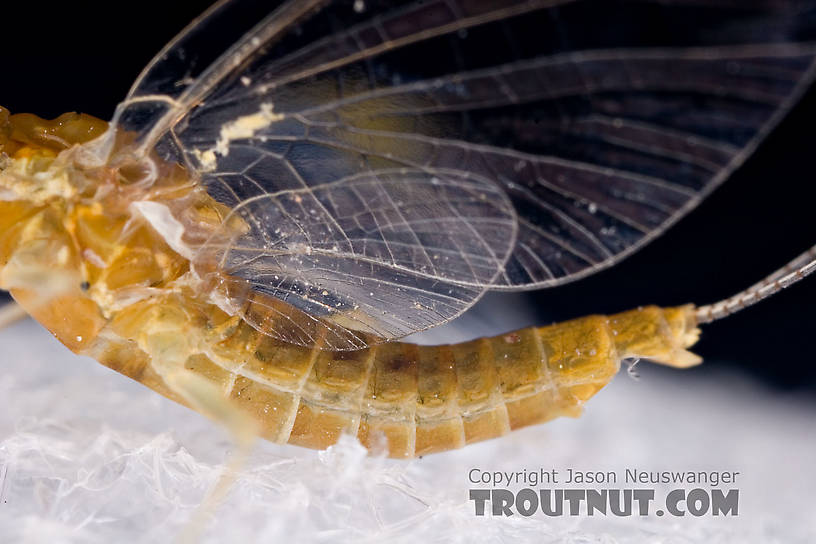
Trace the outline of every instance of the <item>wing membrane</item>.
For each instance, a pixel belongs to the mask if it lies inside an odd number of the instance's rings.
[[[221,232],[207,249],[231,275],[325,323],[392,338],[445,321],[464,310],[487,288],[519,289],[554,285],[579,278],[616,262],[655,237],[694,206],[736,168],[789,108],[813,78],[816,1],[576,0],[523,1],[439,0],[427,2],[286,2],[196,77],[181,78],[170,91],[166,75],[227,9],[240,11],[242,2],[223,2],[170,47],[142,76],[119,112],[120,127],[141,130],[142,143],[198,172],[207,190],[250,226],[239,241]],[[407,242],[378,224],[366,235],[364,249],[351,243],[341,218],[350,211],[374,214],[366,197],[334,205],[324,202],[332,192],[346,196],[373,182],[393,198],[388,213],[403,212],[402,203],[426,198],[433,179],[489,195],[492,204],[455,218],[450,212],[464,203],[436,194],[443,206],[416,213],[410,228],[425,224],[465,236],[480,224],[480,213],[501,223],[500,235],[441,241],[415,238]],[[427,252],[458,255],[472,265],[428,271]],[[283,205],[296,195],[316,201],[317,216],[297,215]],[[297,293],[293,281],[313,281],[318,270],[329,296]],[[462,290],[450,308],[438,297],[452,286]],[[291,231],[284,241],[273,236],[278,220]],[[252,222],[266,212],[277,220]],[[400,245],[404,256],[382,251]],[[339,248],[326,251],[324,240]]]
[[[248,322],[284,341],[302,344],[319,340],[332,349],[362,348],[368,340],[348,329],[383,338],[395,338],[447,321],[469,307],[500,274],[514,244],[516,223],[512,207],[498,187],[488,181],[464,178],[459,172],[438,170],[433,175],[417,170],[400,169],[356,176],[308,189],[288,190],[252,197],[237,204],[217,235],[197,255],[205,270],[211,261],[236,281],[243,280],[256,291],[284,302],[294,310],[282,311],[273,303],[254,301],[266,311],[247,313]]]

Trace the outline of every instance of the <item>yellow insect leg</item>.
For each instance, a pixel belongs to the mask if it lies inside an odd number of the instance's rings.
[[[14,302],[10,302],[0,307],[0,330],[28,316],[27,312],[18,304]]]
[[[203,364],[190,363],[191,355],[196,351],[186,330],[187,315],[178,309],[153,307],[153,316],[138,339],[139,347],[151,356],[151,365],[170,390],[184,400],[189,406],[225,427],[231,433],[237,449],[232,452],[222,474],[194,514],[178,540],[182,542],[196,542],[213,512],[221,502],[234,482],[237,474],[244,465],[255,439],[259,434],[258,422],[236,406],[227,395],[234,386],[234,382],[219,385],[203,368]],[[219,373],[225,374],[220,368]]]

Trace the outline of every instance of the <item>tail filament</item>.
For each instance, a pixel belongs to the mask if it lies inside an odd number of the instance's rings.
[[[708,323],[730,315],[750,306],[774,294],[804,278],[816,270],[816,246],[813,246],[786,265],[773,273],[763,280],[740,292],[728,298],[710,305],[700,306],[697,310],[696,315],[698,323]]]

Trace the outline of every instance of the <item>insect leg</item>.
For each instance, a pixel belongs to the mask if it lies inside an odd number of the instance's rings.
[[[0,307],[0,330],[28,316],[27,312],[18,304],[15,302],[11,302]]]
[[[255,422],[244,413],[239,411],[223,394],[217,387],[203,378],[181,367],[180,369],[162,375],[165,382],[174,392],[182,396],[194,409],[221,424],[230,432],[236,445],[236,450],[231,453],[216,483],[193,514],[179,537],[179,542],[199,542],[201,533],[214,512],[222,502],[235,481],[238,473],[244,466],[252,447],[254,440],[259,434]]]
[[[235,480],[237,473],[244,465],[255,439],[260,434],[255,421],[235,406],[228,398],[222,388],[186,368],[185,364],[193,350],[183,328],[172,322],[159,319],[139,339],[140,347],[151,355],[151,364],[168,387],[192,408],[224,426],[231,434],[237,449],[231,453],[222,473],[215,485],[204,499],[179,537],[180,542],[196,542],[212,513],[222,501]]]
[[[66,232],[58,209],[47,208],[23,217],[13,235],[0,243],[0,288],[9,291],[17,304],[54,334],[72,351],[78,352],[90,345],[105,321],[96,303],[87,297],[82,288],[83,276],[78,270],[80,259],[70,235]],[[9,210],[0,207],[0,215],[5,220],[4,212]]]

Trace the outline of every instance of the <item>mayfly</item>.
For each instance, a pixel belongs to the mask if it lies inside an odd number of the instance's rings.
[[[371,449],[383,441],[391,457],[407,457],[451,449],[564,415],[572,416],[618,372],[622,359],[637,357],[683,369],[702,361],[687,349],[698,339],[698,325],[726,316],[787,286],[816,269],[816,248],[736,296],[709,306],[646,307],[609,316],[592,316],[453,345],[419,346],[398,339],[449,321],[468,309],[487,291],[553,287],[608,267],[634,252],[691,210],[744,160],[811,84],[816,68],[816,1],[574,0],[434,0],[419,2],[289,0],[272,9],[265,3],[222,0],[189,24],[142,72],[109,123],[81,114],[66,114],[51,121],[0,109],[0,286],[65,345],[245,434],[315,448],[327,447],[349,432]]]

